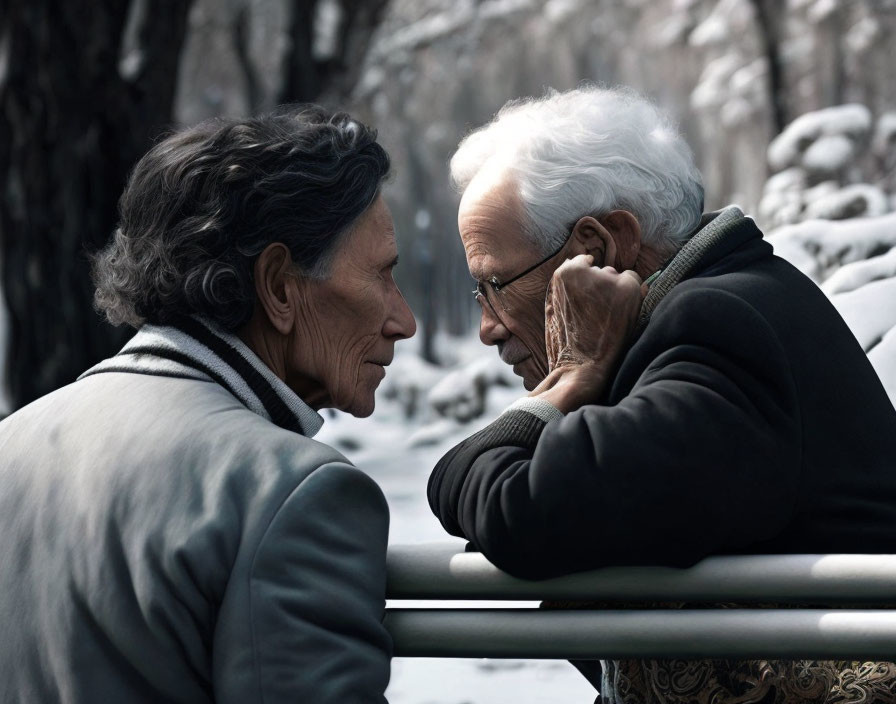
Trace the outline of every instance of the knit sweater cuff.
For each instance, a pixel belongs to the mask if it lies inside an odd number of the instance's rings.
[[[515,446],[530,449],[534,449],[547,422],[532,413],[525,411],[508,409],[499,416],[497,420],[492,423],[468,441],[473,443],[481,452],[488,449],[506,446]]]
[[[565,414],[548,401],[541,399],[529,397],[522,397],[505,409],[504,413],[512,411],[524,411],[536,416],[546,423],[563,418]]]

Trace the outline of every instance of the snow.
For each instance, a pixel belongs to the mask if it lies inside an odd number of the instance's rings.
[[[888,278],[882,280],[874,281],[849,292],[833,295],[831,301],[852,330],[864,350],[869,351],[889,332],[896,328],[896,278]],[[896,360],[885,360],[889,364],[895,364]],[[888,390],[891,396],[896,389]]]
[[[881,33],[881,28],[879,22],[872,17],[864,17],[853,25],[847,32],[844,38],[844,43],[850,50],[853,54],[861,54],[868,50]]]
[[[579,0],[549,0],[544,4],[543,13],[546,20],[552,23],[558,24],[564,21],[576,13],[581,9]]]
[[[699,48],[722,43],[728,39],[728,27],[723,16],[718,13],[712,13],[691,32],[689,39],[689,43],[692,47]]]
[[[812,220],[779,228],[768,233],[767,238],[773,244],[775,253],[793,262],[793,258],[800,258],[799,251],[807,254],[818,264],[819,274],[810,276],[819,283],[834,273],[836,268],[849,263],[866,259],[896,246],[896,212],[874,218],[858,218],[840,221]]]
[[[866,106],[859,104],[846,104],[807,113],[797,118],[779,135],[769,145],[767,154],[769,163],[776,172],[788,167],[799,164],[803,153],[821,136],[841,135],[857,140],[867,135],[871,127],[871,114]]]
[[[432,44],[439,40],[454,36],[463,36],[464,30],[474,24],[490,19],[507,17],[519,12],[534,9],[534,0],[486,0],[475,3],[471,0],[459,0],[448,10],[431,13],[414,22],[394,31],[388,36],[375,43],[371,48],[371,56],[372,62],[406,63],[407,52]]]
[[[691,33],[687,41],[693,48],[705,48],[726,43],[733,34],[738,33],[746,29],[752,21],[752,9],[750,4],[744,0],[719,0],[707,16]]]
[[[736,71],[741,68],[741,58],[732,52],[709,62],[704,69],[696,86],[692,92],[690,98],[691,106],[698,111],[707,110],[719,106],[723,103],[728,92],[727,84]]]
[[[850,163],[855,155],[856,149],[854,142],[840,133],[833,135],[825,135],[813,142],[803,155],[802,162],[804,167],[811,172],[834,173],[842,169]]]
[[[848,264],[836,270],[822,285],[822,289],[829,295],[848,292],[856,289],[868,283],[890,277],[896,277],[896,246],[884,254]]]
[[[892,151],[896,142],[896,112],[884,112],[878,119],[872,142],[874,153],[879,156],[885,156]]]
[[[807,18],[814,23],[819,23],[824,21],[833,15],[839,8],[839,0],[817,0],[809,9],[807,13]]]
[[[757,83],[765,78],[768,72],[768,63],[764,57],[755,60],[734,72],[731,77],[730,84],[730,88],[737,93],[748,94],[757,90],[762,85]]]
[[[888,212],[890,204],[887,197],[880,188],[869,184],[852,184],[836,191],[816,195],[815,199],[807,200],[804,217],[836,220],[865,216],[878,216]]]
[[[755,106],[743,97],[736,96],[725,102],[720,112],[720,120],[723,125],[730,128],[745,124],[752,118],[756,111]]]
[[[667,48],[685,41],[688,34],[692,27],[690,19],[683,13],[675,13],[658,27],[656,42],[658,48]]]
[[[890,112],[881,115],[871,135],[872,118],[870,111],[863,105],[848,104],[804,114],[793,121],[769,146],[767,154],[770,167],[778,172],[766,181],[758,210],[762,223],[771,228],[813,219],[840,220],[850,218],[879,216],[893,210],[896,200],[887,190],[892,188],[890,174],[896,154],[892,147],[896,138],[896,113]]]

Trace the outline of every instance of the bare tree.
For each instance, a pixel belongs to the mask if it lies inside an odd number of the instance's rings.
[[[3,291],[9,314],[10,336],[6,375],[13,409],[72,380],[92,363],[116,350],[124,335],[104,323],[92,308],[92,288],[86,252],[101,246],[111,234],[116,218],[116,205],[129,169],[159,131],[170,123],[179,54],[186,29],[190,0],[86,0],[66,2],[51,0],[6,0],[0,12],[0,139],[0,252]]]
[[[752,0],[758,25],[760,38],[768,66],[768,83],[769,99],[775,135],[782,132],[793,116],[789,115],[784,69],[784,63],[781,56],[781,38],[786,17],[786,7],[777,0]]]
[[[340,100],[346,99],[358,80],[373,32],[380,23],[389,0],[293,0],[288,36],[290,48],[286,55],[284,64],[282,88],[278,98],[278,103],[301,102],[325,99]],[[322,33],[330,40],[325,42],[320,41]]]

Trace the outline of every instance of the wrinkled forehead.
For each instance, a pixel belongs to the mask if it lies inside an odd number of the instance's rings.
[[[512,178],[504,178],[479,181],[477,176],[463,194],[458,213],[458,226],[470,271],[474,278],[482,279],[512,271],[521,263],[526,262],[538,254],[537,249],[525,234],[526,215],[517,185]]]

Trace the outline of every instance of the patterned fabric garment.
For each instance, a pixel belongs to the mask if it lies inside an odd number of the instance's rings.
[[[598,701],[603,704],[885,704],[896,702],[896,664],[888,662],[813,661],[809,660],[790,661],[768,660],[743,661],[723,660],[622,660],[618,661],[602,661],[603,683]]]
[[[792,660],[737,660],[628,659],[624,660],[600,660],[600,674],[595,661],[572,662],[600,692],[594,704],[896,704],[896,662],[880,662]],[[543,609],[587,609],[776,608],[796,608],[800,605],[666,602],[630,603],[547,601],[540,604]],[[889,608],[885,605],[865,604],[863,608]]]

